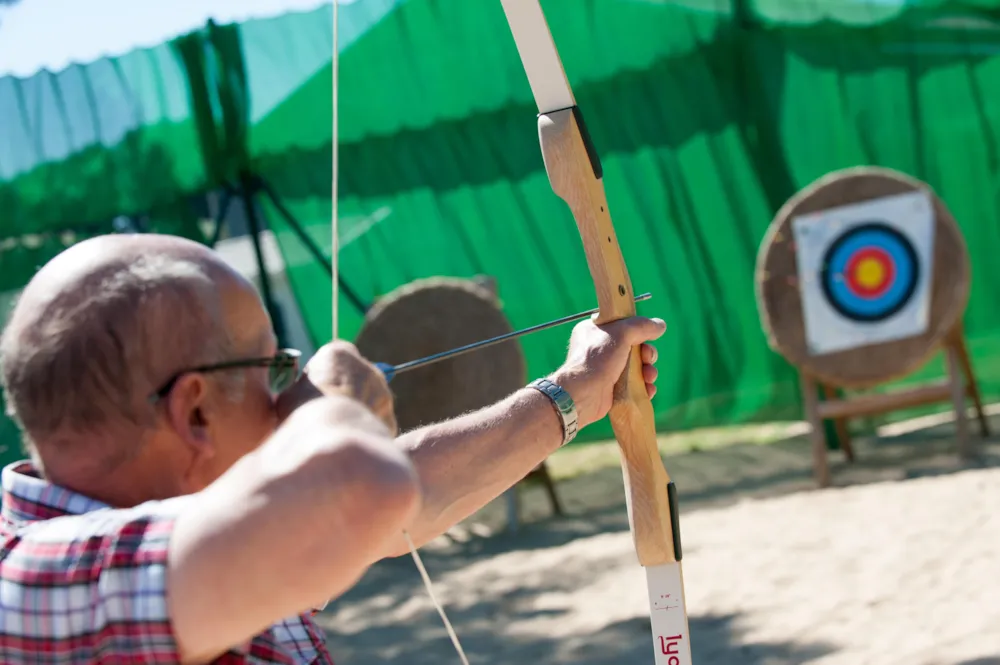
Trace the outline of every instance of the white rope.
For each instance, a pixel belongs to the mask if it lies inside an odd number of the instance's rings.
[[[332,338],[337,340],[339,328],[338,314],[339,306],[339,242],[338,187],[339,166],[338,113],[339,65],[339,51],[338,18],[339,0],[333,0],[332,27],[333,40],[332,53],[332,116],[331,139],[332,154],[331,241],[332,310]]]
[[[338,172],[339,166],[338,113],[339,63],[339,0],[333,0],[333,13],[332,94],[332,119],[331,136],[332,150],[331,251],[332,295],[332,338],[336,339],[338,335],[339,269]],[[403,534],[427,592],[442,621],[462,664],[470,665],[457,635],[442,605],[434,594],[432,582],[415,545],[408,532],[403,530]]]
[[[407,542],[411,554],[423,580],[426,589],[433,604],[436,608],[455,649],[463,665],[469,665],[469,662],[457,635],[442,605],[436,597],[434,593],[432,583],[416,547],[408,532],[404,531],[403,534]]]

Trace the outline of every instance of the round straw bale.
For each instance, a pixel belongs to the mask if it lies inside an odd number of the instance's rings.
[[[361,353],[370,360],[396,365],[513,331],[488,280],[473,281],[453,278],[435,277],[416,281],[398,288],[378,300],[368,313],[355,342]],[[427,424],[452,418],[496,402],[526,385],[526,361],[519,341],[512,340],[399,374],[390,383],[396,402],[396,413],[401,432]]]
[[[926,183],[893,170],[864,166],[832,172],[812,183],[790,199],[774,218],[759,249],[755,279],[758,310],[771,347],[794,365],[826,383],[849,388],[863,388],[905,377],[923,365],[960,322],[968,301],[971,278],[967,247],[956,221],[944,203]],[[929,191],[933,202],[935,218],[933,260],[931,268],[930,303],[927,329],[922,335],[819,355],[811,355],[807,347],[792,222],[797,216],[846,205],[919,190]]]

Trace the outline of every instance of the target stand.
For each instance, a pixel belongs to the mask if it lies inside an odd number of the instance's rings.
[[[848,428],[848,419],[948,401],[955,411],[957,450],[964,459],[973,455],[965,414],[967,396],[974,402],[983,436],[989,433],[963,332],[962,319],[968,301],[971,277],[967,248],[957,223],[942,201],[925,183],[889,169],[858,167],[830,173],[793,196],[775,216],[759,250],[755,280],[759,313],[771,347],[799,370],[806,417],[810,425],[815,479],[820,486],[829,486],[830,478],[824,422],[833,421],[847,461],[855,459]],[[840,390],[863,391],[911,375],[939,352],[945,353],[947,379],[903,389],[838,397]]]
[[[500,307],[495,280],[484,276],[470,280],[441,277],[421,279],[402,286],[380,298],[368,312],[354,343],[363,356],[371,360],[395,365],[514,331]],[[453,418],[498,402],[525,386],[527,370],[523,351],[517,339],[495,345],[397,375],[390,385],[394,396],[397,421],[401,432]],[[564,514],[547,466],[544,461],[524,479],[541,481],[556,515]],[[509,530],[516,529],[519,513],[518,485],[507,492]]]

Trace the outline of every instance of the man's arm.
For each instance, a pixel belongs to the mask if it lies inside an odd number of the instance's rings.
[[[525,476],[559,447],[563,436],[560,420],[551,401],[535,389],[522,389],[498,403],[455,419],[414,430],[397,438],[397,444],[408,453],[419,474],[424,497],[421,510],[407,530],[418,547],[438,536],[497,497]],[[389,556],[398,556],[410,552],[405,542],[399,538],[392,542]]]
[[[484,506],[522,479],[561,445],[563,434],[560,419],[552,402],[536,389],[521,390],[497,404],[446,422],[423,427],[398,437],[397,444],[408,453],[418,473],[422,489],[422,507],[407,530],[417,546],[428,542]],[[665,323],[655,319],[633,318],[598,327],[588,320],[577,325],[571,338],[567,361],[550,379],[567,391],[576,403],[581,428],[604,417],[611,408],[613,387],[625,366],[631,346],[642,345],[643,374],[650,396],[654,394],[656,349],[644,342],[658,338],[665,331]],[[400,556],[410,551],[401,537],[391,541],[387,556]]]
[[[416,475],[405,454],[394,445],[386,427],[362,405],[344,397],[326,397],[311,401],[296,411],[269,441],[241,460],[211,486],[193,497],[176,521],[170,543],[167,576],[169,614],[183,663],[204,663],[260,632],[278,619],[300,613],[342,593],[356,581],[412,519],[420,502]]]

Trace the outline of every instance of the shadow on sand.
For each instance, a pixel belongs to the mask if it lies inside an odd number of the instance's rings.
[[[584,634],[577,630],[565,635],[539,626],[557,625],[563,609],[547,610],[544,598],[586,586],[601,570],[601,560],[566,555],[533,575],[498,587],[463,589],[448,599],[449,612],[472,664],[488,663],[604,665],[653,662],[649,620],[638,618],[600,624]],[[409,556],[377,563],[350,592],[330,605],[320,618],[336,663],[434,665],[459,662],[435,611],[425,603],[425,591]],[[525,523],[517,533],[503,533],[504,502],[496,501],[468,521],[487,525],[498,532],[491,537],[461,536],[458,541],[421,550],[432,579],[472,566],[489,566],[492,558],[512,552],[541,552],[584,538],[628,530],[620,470],[611,467],[563,482],[558,485],[568,516],[548,518],[548,505],[541,488],[526,487],[523,493]],[[813,490],[808,442],[801,438],[765,445],[742,445],[672,456],[664,460],[680,491],[682,513],[754,499]],[[855,442],[858,462],[848,465],[836,451],[830,454],[835,486],[840,486],[939,475],[982,466],[1000,466],[1000,436],[981,443],[981,460],[963,464],[954,453],[953,427],[949,423],[929,430],[878,440],[861,438]],[[717,665],[779,665],[809,662],[835,651],[832,645],[801,640],[760,644],[744,637],[740,615],[689,616],[696,662]],[[955,665],[1000,665],[1000,659],[986,658]],[[1000,431],[1000,419],[993,419],[993,431]]]

